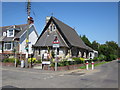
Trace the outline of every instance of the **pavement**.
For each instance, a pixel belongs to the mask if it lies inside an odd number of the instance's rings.
[[[2,86],[5,87],[9,87],[26,88],[118,88],[118,64],[117,60],[98,66],[93,70],[89,69],[91,70],[80,69],[65,71],[51,71],[45,70],[31,69],[10,67],[4,67],[0,68],[2,71]]]

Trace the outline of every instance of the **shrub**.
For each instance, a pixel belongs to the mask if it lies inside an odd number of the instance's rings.
[[[15,58],[7,58],[3,60],[4,63],[8,62],[13,63],[15,63]],[[17,58],[16,60],[17,64],[20,64],[20,62]]]
[[[110,56],[109,54],[106,58],[106,61],[110,61],[115,60],[117,59],[117,55],[110,54]]]
[[[98,60],[102,61],[105,60],[106,60],[106,56],[101,54],[100,56],[99,54]]]
[[[37,60],[36,59],[36,63],[42,63],[41,59]]]
[[[31,63],[32,60],[32,63],[36,63],[37,62],[36,58],[28,58],[28,63]]]
[[[55,66],[55,63],[51,63],[50,66],[53,67]]]
[[[85,59],[84,58],[80,58],[76,57],[72,59],[77,63],[75,64],[80,64],[85,62]]]

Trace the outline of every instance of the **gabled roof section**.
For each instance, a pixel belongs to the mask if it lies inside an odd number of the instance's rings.
[[[56,35],[58,37],[58,41],[60,41],[60,45],[59,43],[60,47],[68,47],[68,45],[63,41],[61,37],[58,33],[59,32],[55,31],[51,32],[48,36],[48,32],[46,30],[41,37],[42,38],[38,38],[40,39],[36,42],[35,46],[37,47],[42,46],[40,47],[51,46],[53,45],[52,40],[53,42]]]
[[[61,21],[55,18],[56,17],[51,17],[50,19],[43,30],[36,43],[35,46],[37,45],[41,46],[37,43],[39,43],[41,39],[45,39],[41,37],[43,36],[41,35],[44,35],[44,33],[47,29],[51,22],[52,20],[53,22],[56,26],[61,35],[64,39],[69,47],[71,48],[72,47],[76,47],[88,50],[90,50],[90,48],[88,48],[82,40],[74,29],[69,26],[65,24]]]
[[[52,17],[54,22],[58,27],[61,33],[62,31],[63,35],[68,41],[71,45],[72,46],[73,46],[86,49],[86,46],[82,40],[74,29],[67,25],[62,22],[54,17]]]

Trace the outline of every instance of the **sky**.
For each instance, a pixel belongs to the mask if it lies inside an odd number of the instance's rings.
[[[101,44],[103,44],[107,41],[114,41],[118,43],[118,3],[116,2],[32,2],[31,5],[31,15],[33,18],[35,22],[35,26],[38,33],[40,35],[45,25],[45,20],[46,16],[51,16],[53,12],[53,16],[55,17],[66,24],[75,29],[79,36],[80,35],[86,35],[91,42],[95,41],[94,40]],[[2,2],[2,26],[14,25],[25,24],[27,23],[27,12],[26,7],[27,3],[25,2]],[[72,38],[72,33],[71,36]]]

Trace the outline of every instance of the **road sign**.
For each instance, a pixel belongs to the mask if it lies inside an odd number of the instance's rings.
[[[59,48],[60,47],[59,44],[53,44],[53,48]]]
[[[42,61],[42,64],[50,64],[50,61]]]
[[[31,44],[31,42],[28,42],[28,44]]]

